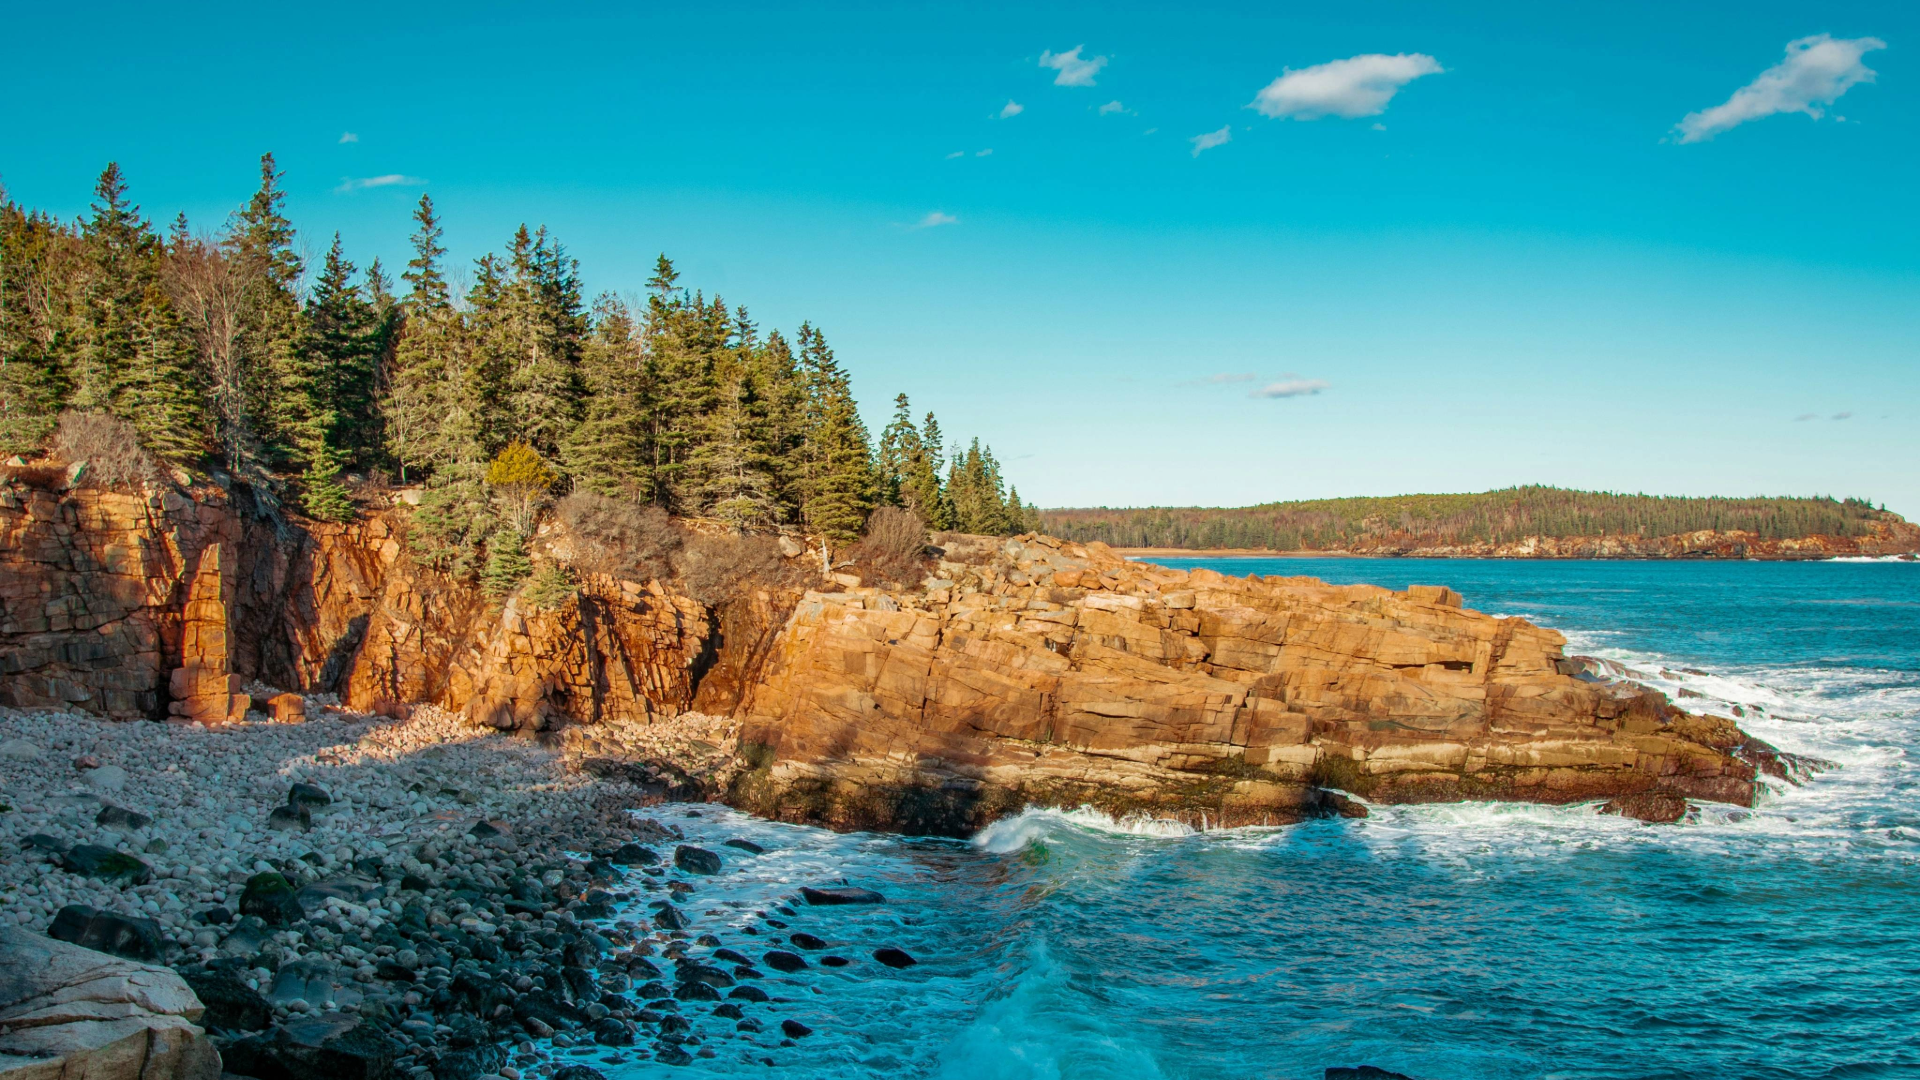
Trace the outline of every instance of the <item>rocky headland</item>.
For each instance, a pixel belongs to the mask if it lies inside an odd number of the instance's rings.
[[[1920,558],[1920,527],[1903,520],[1875,522],[1865,534],[1854,536],[1813,534],[1799,537],[1767,537],[1745,530],[1702,530],[1658,536],[1530,536],[1515,540],[1442,543],[1401,536],[1364,537],[1337,547],[1308,550],[1160,548],[1117,548],[1125,556],[1147,558],[1183,558],[1226,555],[1324,557],[1336,556],[1430,558],[1689,560],[1714,559],[1796,561],[1842,558]]]
[[[152,1053],[178,1076],[209,1075],[192,1039],[210,1030],[229,1071],[250,1076],[587,1077],[586,1056],[683,1062],[713,1052],[769,1053],[807,1033],[782,1024],[780,1000],[800,987],[806,903],[879,899],[856,891],[796,893],[781,911],[705,914],[684,904],[723,857],[680,844],[662,803],[721,801],[766,817],[852,829],[960,835],[1029,805],[1068,805],[1227,827],[1366,813],[1366,803],[1483,799],[1600,803],[1649,821],[1677,818],[1691,799],[1751,804],[1763,776],[1787,779],[1799,766],[1722,718],[1696,715],[1565,652],[1557,632],[1472,611],[1445,586],[1388,589],[1166,569],[1047,537],[936,536],[917,582],[889,583],[857,566],[824,566],[809,538],[781,538],[780,573],[700,600],[680,581],[609,574],[557,520],[535,537],[535,562],[570,567],[573,588],[561,597],[497,599],[413,562],[403,498],[346,526],[277,521],[217,487],[119,492],[11,480],[0,487],[0,834],[0,923],[174,971],[207,1010],[153,1007],[148,1029],[183,1032]],[[113,1032],[73,1029],[64,1056],[0,1049],[4,1069],[110,1058]]]

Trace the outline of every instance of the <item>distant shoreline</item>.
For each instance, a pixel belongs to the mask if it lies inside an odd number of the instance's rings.
[[[1114,547],[1116,553],[1128,559],[1183,558],[1320,558],[1518,561],[1638,561],[1661,562],[1736,561],[1773,562],[1797,562],[1869,559],[1876,561],[1915,561],[1911,554],[1862,556],[1851,553],[1799,553],[1724,555],[1714,553],[1692,552],[1680,555],[1638,554],[1542,554],[1508,555],[1472,552],[1442,552],[1429,549],[1392,552],[1360,552],[1345,550],[1281,550],[1241,548],[1199,549],[1156,547]]]

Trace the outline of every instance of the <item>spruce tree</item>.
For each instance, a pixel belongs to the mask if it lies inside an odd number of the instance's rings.
[[[236,397],[226,450],[230,466],[255,486],[268,482],[267,467],[290,456],[293,429],[300,424],[298,395],[284,392],[295,378],[293,351],[300,315],[296,290],[305,265],[294,249],[295,230],[284,214],[285,197],[272,153],[260,158],[260,188],[235,215],[222,244],[241,275],[243,289],[232,384],[224,390]]]
[[[801,369],[807,393],[801,513],[806,524],[830,539],[845,542],[856,539],[875,502],[875,479],[867,431],[857,412],[846,374],[838,365],[822,334],[810,325],[801,326]]]
[[[878,450],[878,501],[884,505],[907,506],[906,497],[915,460],[923,456],[919,441],[919,431],[913,420],[908,396],[901,392],[895,399],[896,410],[892,420],[882,433]]]
[[[67,354],[73,338],[61,316],[56,294],[46,283],[59,280],[52,263],[55,249],[64,242],[59,228],[43,214],[30,214],[11,202],[0,188],[0,454],[34,453],[49,440],[67,395]]]
[[[415,253],[402,276],[411,289],[402,303],[393,333],[392,358],[380,407],[387,444],[404,484],[421,480],[435,467],[450,461],[450,448],[445,437],[446,411],[452,386],[459,323],[439,261],[447,254],[439,242],[443,233],[429,196],[423,195],[413,216],[417,226],[412,241]]]
[[[592,328],[582,349],[581,376],[585,391],[584,416],[567,441],[562,458],[576,485],[609,496],[650,497],[651,487],[645,424],[650,405],[650,387],[637,327],[626,304],[612,294],[604,294],[595,301]]]
[[[337,233],[307,302],[282,391],[293,399],[282,406],[294,460],[303,469],[302,501],[308,515],[325,520],[344,520],[352,516],[352,505],[337,476],[352,457],[354,432],[370,416],[379,341],[374,311],[352,280],[355,269],[346,258]]]

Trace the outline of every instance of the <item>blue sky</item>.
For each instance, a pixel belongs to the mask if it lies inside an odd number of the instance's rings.
[[[1920,140],[1920,7],[1889,3],[1626,4],[912,5],[542,5],[18,6],[11,13],[0,179],[19,202],[77,215],[102,164],[118,159],[148,214],[214,226],[251,190],[258,153],[277,154],[305,244],[317,254],[338,229],[354,259],[404,262],[411,204],[431,191],[462,262],[502,245],[519,222],[548,225],[581,261],[590,290],[636,291],[663,250],[696,286],[748,305],[763,325],[820,324],[850,370],[876,429],[903,389],[955,434],[978,434],[995,447],[1024,497],[1044,505],[1239,504],[1283,498],[1480,489],[1528,481],[1654,493],[1857,493],[1920,514],[1920,224],[1914,198]]]

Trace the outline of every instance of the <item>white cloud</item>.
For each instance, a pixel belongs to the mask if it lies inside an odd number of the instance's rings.
[[[1077,46],[1073,49],[1062,53],[1043,52],[1039,62],[1040,66],[1054,69],[1057,73],[1053,85],[1075,87],[1089,87],[1095,85],[1095,76],[1109,61],[1103,55],[1084,60],[1080,55],[1084,46]]]
[[[956,151],[945,155],[946,160],[951,160],[961,158],[965,156],[966,151]]]
[[[927,214],[911,227],[918,229],[923,229],[958,223],[959,218],[936,210]]]
[[[360,138],[357,134],[350,132],[343,132],[338,141],[339,144],[359,143]]]
[[[1193,145],[1192,156],[1197,158],[1201,152],[1231,142],[1231,125],[1226,125],[1219,129],[1193,137],[1189,140]]]
[[[1122,103],[1117,99],[1108,102],[1098,107],[1098,115],[1108,115],[1126,112]]]
[[[1876,73],[1861,62],[1864,53],[1886,48],[1886,43],[1876,38],[1836,39],[1825,33],[1789,42],[1784,59],[1735,92],[1724,104],[1686,115],[1673,129],[1679,143],[1703,142],[1742,123],[1776,114],[1796,112],[1818,119],[1823,115],[1822,105],[1830,104],[1857,83],[1874,81]]]
[[[341,184],[334,189],[337,194],[367,189],[392,186],[420,186],[426,183],[426,179],[400,174],[386,174],[379,176],[364,178],[344,178]]]
[[[1811,413],[1804,413],[1794,417],[1794,422],[1802,422],[1811,421],[1817,419],[1817,414]]]
[[[1220,373],[1179,383],[1180,386],[1220,385],[1252,382],[1257,378],[1257,374],[1250,372],[1242,373]]]
[[[1853,415],[1850,411],[1844,411],[1835,414],[1830,418],[1835,421],[1842,421],[1851,419]]]
[[[987,148],[976,152],[974,156],[979,157],[989,156],[993,154],[992,148]]]
[[[1371,129],[1375,131],[1381,131],[1383,132],[1387,130],[1386,126],[1382,123],[1377,122],[1371,125]]]
[[[1332,116],[1351,119],[1382,114],[1399,89],[1415,79],[1444,71],[1436,59],[1423,53],[1391,55],[1367,54],[1296,70],[1289,69],[1260,91],[1249,105],[1267,117],[1311,120]]]
[[[1249,395],[1254,398],[1279,399],[1315,395],[1328,388],[1329,384],[1323,380],[1313,379],[1290,378],[1253,390]]]
[[[998,119],[1007,119],[1018,115],[1023,112],[1025,107],[1010,99],[1004,107],[998,112]]]

